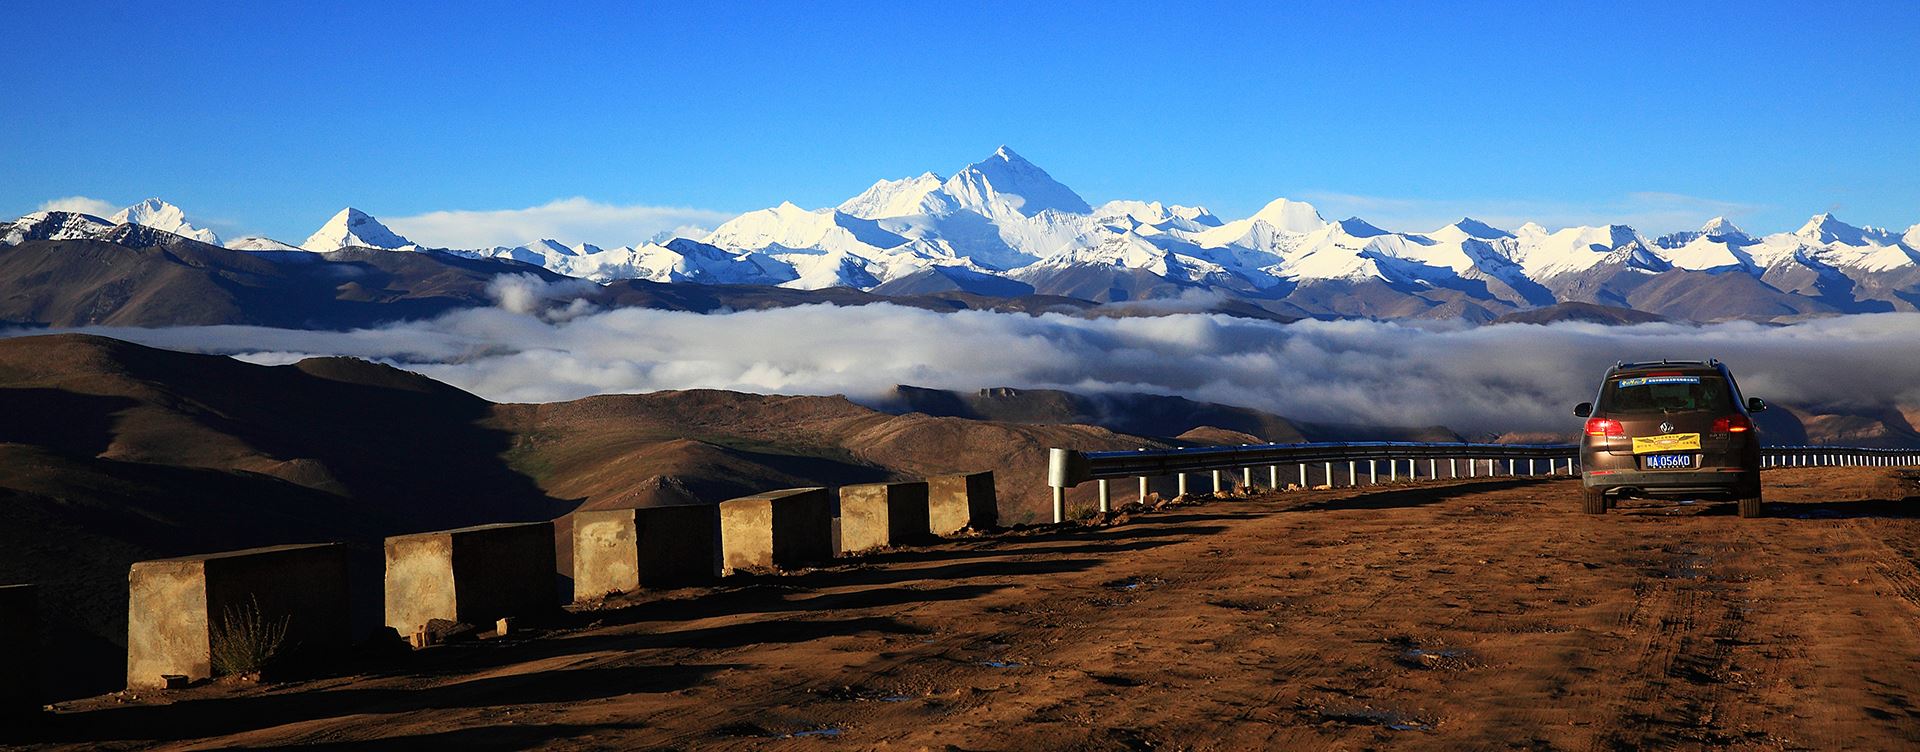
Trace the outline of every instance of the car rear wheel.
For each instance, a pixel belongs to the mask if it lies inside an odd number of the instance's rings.
[[[1751,495],[1738,499],[1738,515],[1743,518],[1756,518],[1765,516],[1762,497],[1758,489],[1754,489]]]
[[[1590,514],[1605,514],[1609,507],[1604,490],[1600,489],[1583,489],[1583,512]]]

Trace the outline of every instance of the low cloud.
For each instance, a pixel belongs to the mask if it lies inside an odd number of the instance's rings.
[[[1507,230],[1532,221],[1552,229],[1625,223],[1652,237],[1679,230],[1694,230],[1718,215],[1740,223],[1751,219],[1767,207],[1729,201],[1662,192],[1637,192],[1596,204],[1578,204],[1548,201],[1498,199],[1470,200],[1398,198],[1330,192],[1307,192],[1302,195],[1330,218],[1357,215],[1381,227],[1404,232],[1423,232],[1436,229],[1468,216]]]
[[[68,196],[54,199],[41,203],[35,211],[56,211],[75,212],[105,217],[118,211],[122,205],[95,198],[84,196]]]
[[[1719,357],[1733,366],[1747,393],[1790,404],[1850,409],[1920,405],[1920,385],[1905,376],[1920,372],[1920,314],[1858,315],[1779,327],[1734,323],[1698,327],[1664,324],[1612,328],[1586,324],[1418,327],[1371,321],[1304,321],[1286,324],[1191,312],[1150,318],[1086,318],[970,311],[943,313],[886,305],[839,307],[825,305],[707,314],[639,309],[589,310],[566,290],[522,279],[496,290],[501,307],[461,311],[428,321],[342,333],[235,326],[144,329],[95,328],[92,332],[162,347],[229,354],[254,362],[283,363],[314,355],[349,355],[397,364],[501,402],[559,401],[595,394],[697,388],[792,394],[840,394],[877,402],[896,384],[967,390],[988,386],[1166,394],[1252,407],[1307,421],[1404,425],[1444,425],[1475,437],[1504,431],[1573,431],[1572,404],[1592,398],[1602,369],[1616,360]]]
[[[438,211],[412,216],[381,218],[382,222],[414,242],[433,247],[471,248],[520,245],[547,237],[571,244],[584,242],[607,247],[638,244],[663,234],[697,237],[706,233],[705,229],[732,218],[732,214],[692,208],[605,204],[580,197],[555,200],[543,205],[519,209]]]

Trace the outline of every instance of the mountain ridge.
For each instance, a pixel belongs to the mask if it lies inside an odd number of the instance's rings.
[[[1279,197],[1246,218],[1223,221],[1204,208],[1122,199],[1094,206],[1037,165],[1003,146],[944,178],[934,172],[876,183],[835,206],[810,210],[788,202],[741,214],[700,237],[607,248],[545,239],[516,246],[437,250],[469,258],[514,260],[605,285],[628,279],[677,284],[763,285],[816,290],[843,286],[865,291],[944,288],[979,294],[1063,295],[1105,303],[1214,291],[1304,315],[1489,320],[1509,313],[1562,303],[1640,306],[1648,313],[1706,321],[1920,309],[1920,223],[1903,232],[1850,225],[1824,212],[1793,232],[1753,236],[1721,216],[1697,229],[1651,238],[1624,224],[1549,229],[1530,222],[1509,230],[1468,218],[1429,232],[1389,232],[1355,216],[1330,222],[1311,204]],[[206,240],[177,207],[151,198],[109,219],[67,212],[39,212],[0,227],[0,246],[35,240],[102,238],[120,225],[135,224]],[[401,251],[432,250],[399,235],[367,213],[346,207],[297,247],[323,253],[356,246]],[[284,252],[297,246],[255,236],[232,241],[235,250]],[[1721,291],[1724,305],[1702,305],[1686,299],[1699,285]],[[1737,288],[1778,305],[1755,305],[1728,297]],[[1663,292],[1667,297],[1629,300],[1628,288]],[[1714,281],[1720,275],[1743,275],[1752,282]],[[1672,276],[1656,286],[1636,278]]]

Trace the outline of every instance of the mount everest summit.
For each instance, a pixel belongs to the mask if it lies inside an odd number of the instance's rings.
[[[1822,213],[1794,232],[1755,237],[1719,217],[1697,230],[1650,238],[1625,225],[1548,229],[1532,223],[1505,230],[1468,218],[1427,232],[1392,232],[1355,217],[1330,221],[1307,203],[1278,198],[1249,217],[1225,220],[1202,208],[1123,199],[1094,206],[1027,159],[1005,147],[945,178],[934,173],[878,182],[837,206],[810,210],[789,203],[741,214],[704,236],[610,248],[545,239],[519,246],[470,249],[426,249],[355,208],[343,209],[297,246],[256,236],[226,242],[232,250],[327,253],[350,247],[517,261],[600,283],[628,280],[692,284],[767,285],[810,290],[847,287],[889,296],[955,292],[1004,297],[1039,294],[1108,302],[1183,296],[1196,290],[1240,299],[1283,315],[1491,319],[1508,312],[1568,302],[1595,303],[1696,320],[1771,319],[1849,312],[1915,310],[1920,304],[1920,224],[1903,232],[1849,225]],[[68,212],[39,212],[0,227],[0,243],[107,237],[132,225],[218,245],[215,234],[193,226],[178,207],[151,198],[107,218]]]

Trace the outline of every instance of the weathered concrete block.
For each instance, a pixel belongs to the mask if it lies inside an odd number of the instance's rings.
[[[826,488],[799,488],[774,491],[726,501],[718,505],[720,542],[719,570],[723,575],[742,569],[788,567],[829,560],[834,556],[831,528],[835,501]]]
[[[129,687],[165,687],[164,675],[182,675],[193,681],[212,677],[215,642],[248,620],[273,628],[284,626],[283,656],[313,658],[345,650],[351,644],[347,552],[342,544],[333,543],[279,546],[139,562],[130,566],[127,681]]]
[[[0,587],[0,717],[23,715],[40,710],[38,665],[43,654],[38,645],[39,636],[35,585],[8,585]]]
[[[846,486],[840,489],[840,552],[853,553],[882,547],[922,541],[931,538],[928,499],[929,486],[926,482],[915,481]]]
[[[492,624],[501,617],[540,615],[557,607],[554,573],[555,552],[551,522],[497,524],[392,537],[385,540],[385,623],[406,635],[435,618],[476,625]]]
[[[680,505],[654,507],[584,511],[574,513],[574,599],[585,600],[616,592],[631,592],[643,586],[670,586],[697,582],[715,577],[719,543],[719,511],[714,505]]]
[[[928,479],[930,531],[936,535],[949,535],[970,527],[978,529],[990,528],[998,525],[997,504],[993,472],[939,476]]]

